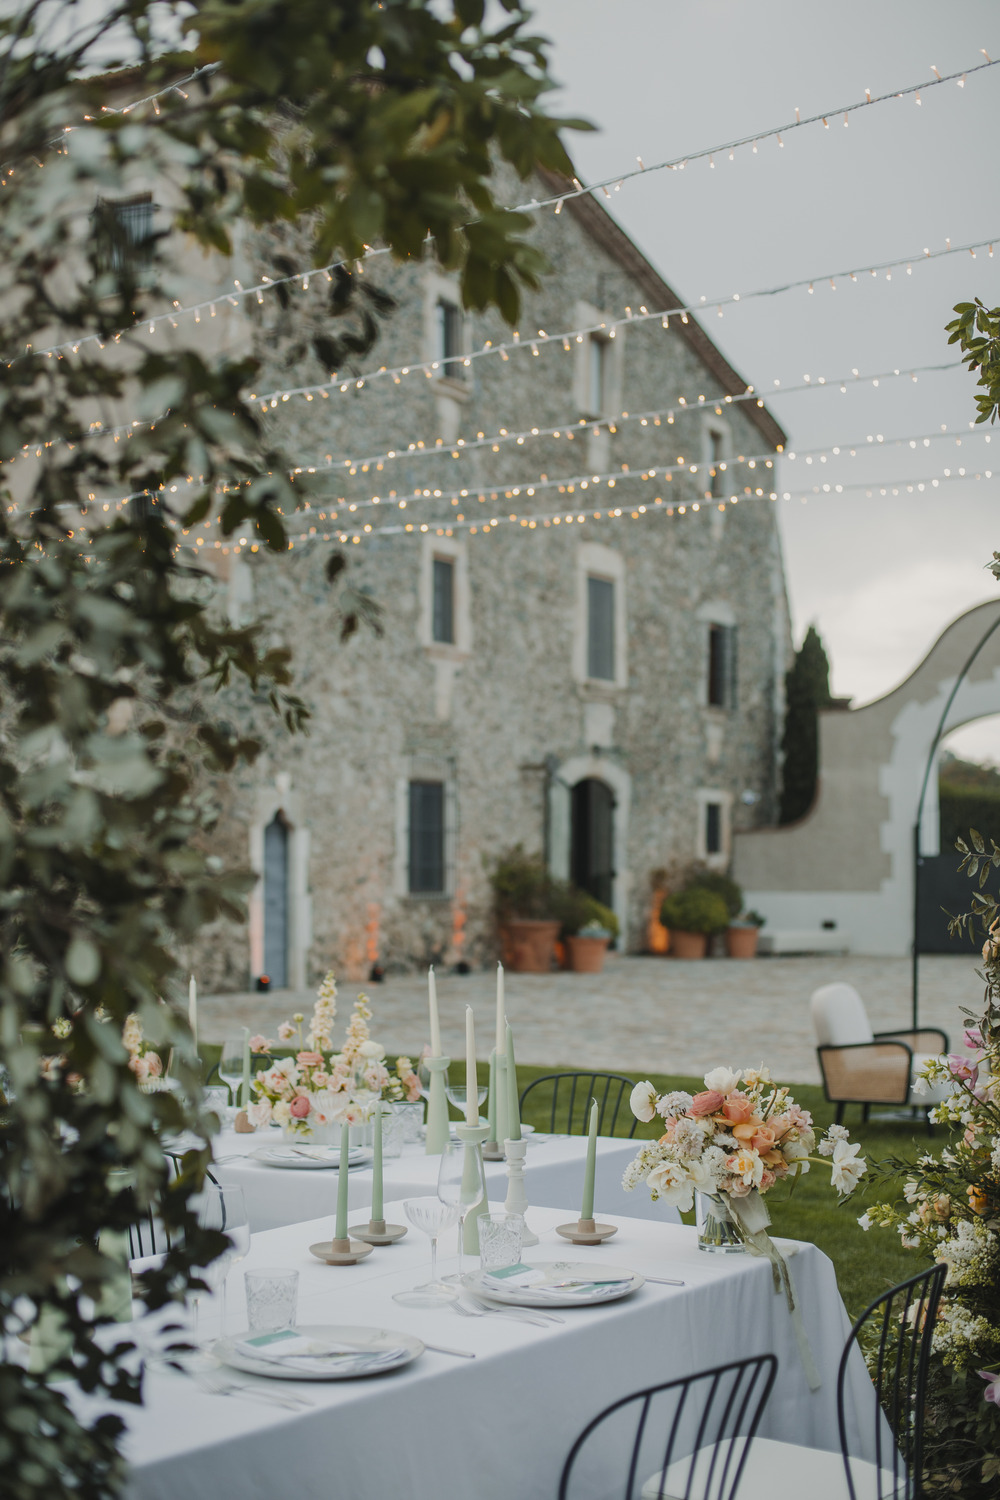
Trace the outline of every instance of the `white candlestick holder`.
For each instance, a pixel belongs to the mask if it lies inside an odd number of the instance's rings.
[[[503,1142],[508,1172],[508,1189],[505,1202],[505,1210],[509,1213],[520,1214],[525,1220],[525,1227],[522,1236],[522,1246],[531,1246],[539,1243],[538,1236],[528,1227],[526,1219],[528,1204],[524,1182],[524,1163],[527,1141],[523,1139],[516,1141],[508,1139]]]
[[[450,1136],[450,1129],[444,1076],[450,1063],[450,1057],[425,1057],[424,1064],[431,1076],[428,1094],[425,1152],[429,1154],[442,1154]]]

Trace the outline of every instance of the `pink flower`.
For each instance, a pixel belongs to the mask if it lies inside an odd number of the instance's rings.
[[[760,1192],[766,1192],[772,1186],[776,1180],[775,1173],[769,1169],[765,1169],[762,1175],[760,1186]]]
[[[722,1106],[722,1112],[730,1122],[737,1123],[748,1122],[753,1114],[753,1104],[747,1096],[737,1091],[733,1091],[726,1098]]]
[[[952,1076],[958,1080],[966,1082],[971,1086],[975,1086],[978,1079],[978,1065],[957,1054],[948,1054],[948,1067]]]
[[[271,1050],[273,1043],[260,1034],[249,1038],[249,1046],[252,1053],[266,1053]]]
[[[325,1088],[329,1080],[328,1075],[321,1069],[317,1069],[312,1076],[312,1082],[314,1087],[318,1089]]]
[[[984,1400],[1000,1407],[1000,1374],[981,1370],[977,1372],[988,1383],[984,1392]]]
[[[784,1115],[790,1122],[791,1127],[800,1128],[812,1128],[813,1118],[810,1112],[794,1102],[789,1102]]]
[[[688,1112],[689,1117],[696,1118],[704,1117],[715,1113],[722,1107],[725,1098],[718,1090],[705,1090],[695,1095]]]
[[[309,1098],[303,1094],[298,1094],[291,1102],[289,1107],[292,1117],[298,1119],[303,1119],[307,1117],[310,1112],[311,1106]]]
[[[771,1151],[775,1141],[775,1131],[771,1127],[764,1125],[759,1125],[751,1141],[751,1145],[761,1156],[765,1156]]]
[[[963,1035],[963,1044],[971,1050],[983,1048],[985,1044],[979,1027],[969,1027],[964,1030]]]
[[[284,1041],[291,1039],[295,1032],[295,1026],[290,1022],[286,1021],[281,1023],[278,1028],[278,1038]]]
[[[296,1060],[301,1067],[316,1067],[321,1065],[323,1061],[322,1054],[315,1051],[299,1051]]]

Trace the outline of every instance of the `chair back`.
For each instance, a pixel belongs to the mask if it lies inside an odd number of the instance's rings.
[[[838,1422],[850,1500],[919,1500],[923,1493],[923,1427],[928,1364],[940,1297],[948,1268],[940,1263],[893,1287],[876,1299],[855,1322],[842,1355],[838,1376]],[[848,1458],[851,1441],[845,1405],[848,1366],[860,1350],[865,1355],[878,1400],[873,1410],[875,1467],[878,1475],[876,1496],[858,1495]]]
[[[582,1500],[599,1495],[604,1500],[733,1500],[745,1464],[747,1452],[775,1379],[778,1359],[770,1352],[643,1389],[610,1405],[586,1426],[569,1452],[561,1478],[557,1500]]]
[[[843,982],[836,982],[820,987],[814,993],[809,1003],[818,1046],[847,1046],[872,1042],[873,1032],[863,1001],[855,987]]]
[[[630,1124],[627,1133],[623,1127],[622,1136],[633,1137],[638,1123],[629,1106],[629,1099],[635,1082],[623,1075],[597,1072],[566,1072],[545,1075],[529,1084],[520,1095],[520,1110],[523,1118],[526,1101],[545,1111],[546,1129],[553,1134],[586,1134],[589,1128],[591,1098],[596,1099],[598,1106],[598,1131],[600,1135],[614,1136],[619,1122]]]

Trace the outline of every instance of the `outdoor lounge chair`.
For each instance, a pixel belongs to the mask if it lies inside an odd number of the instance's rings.
[[[928,1085],[927,1093],[914,1093],[913,1075],[928,1057],[948,1050],[948,1034],[937,1028],[873,1033],[863,1001],[854,986],[839,981],[817,989],[809,1001],[818,1046],[817,1053],[827,1100],[836,1103],[836,1122],[841,1123],[846,1103],[861,1103],[866,1121],[872,1104],[906,1106],[926,1111],[946,1097],[948,1090]]]

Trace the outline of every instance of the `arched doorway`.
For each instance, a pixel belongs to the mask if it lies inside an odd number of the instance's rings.
[[[571,791],[571,831],[570,874],[574,884],[608,907],[613,907],[613,884],[616,872],[614,865],[614,812],[616,804],[612,789],[601,779],[589,777],[576,782]]]
[[[1000,715],[989,715],[970,722],[944,736],[938,751],[936,773],[929,785],[930,817],[925,817],[919,863],[919,898],[917,940],[920,953],[970,953],[969,936],[948,936],[949,914],[967,911],[976,886],[959,867],[960,856],[955,849],[956,837],[968,841],[970,828],[975,827],[983,838],[1000,840]],[[927,828],[931,817],[936,819],[937,827]]]
[[[270,979],[272,988],[286,988],[288,983],[289,917],[289,828],[279,810],[264,831],[263,885],[264,889],[264,971]]]

